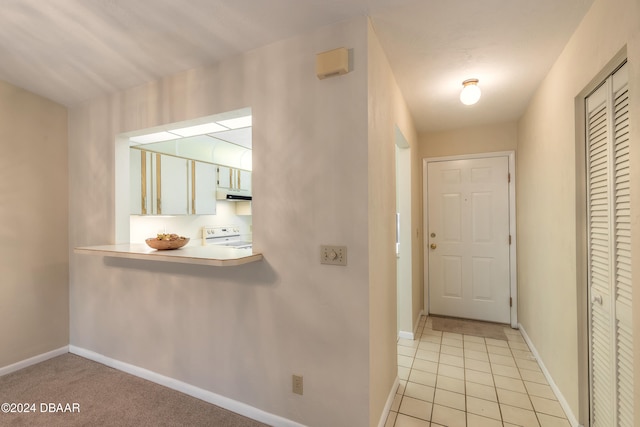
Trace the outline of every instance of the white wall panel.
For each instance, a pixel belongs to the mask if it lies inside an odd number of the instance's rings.
[[[265,261],[238,269],[198,268],[73,255],[71,261],[71,344],[194,385],[294,421],[313,426],[369,426],[369,292],[367,76],[367,21],[364,17],[261,48],[206,68],[192,70],[88,103],[70,111],[71,246],[112,243],[115,235],[115,136],[121,133],[251,106],[253,114],[253,247],[264,254]],[[355,52],[352,73],[320,81],[314,74],[315,53],[346,45]],[[319,264],[318,249],[321,243],[345,245],[349,251],[349,266],[338,268]],[[306,393],[301,397],[291,394],[291,374],[304,375]],[[343,383],[345,366],[349,371],[349,382]]]

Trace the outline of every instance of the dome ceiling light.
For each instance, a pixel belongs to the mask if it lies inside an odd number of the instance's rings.
[[[463,88],[460,94],[460,100],[463,104],[468,105],[472,105],[478,102],[481,96],[481,91],[478,85],[479,81],[478,79],[468,79],[462,82]]]

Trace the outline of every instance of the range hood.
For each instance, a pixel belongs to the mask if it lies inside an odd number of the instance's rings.
[[[216,199],[220,200],[235,201],[251,201],[252,197],[247,191],[232,189],[223,188],[219,188],[216,193]]]

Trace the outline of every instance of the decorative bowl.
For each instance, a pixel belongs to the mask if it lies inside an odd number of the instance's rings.
[[[180,248],[184,246],[189,242],[190,238],[181,237],[175,240],[159,240],[155,237],[153,238],[149,238],[145,240],[146,244],[150,247],[157,250],[169,250],[176,249]]]

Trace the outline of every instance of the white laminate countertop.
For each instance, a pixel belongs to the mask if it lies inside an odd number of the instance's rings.
[[[254,253],[252,249],[240,249],[214,245],[203,246],[195,244],[190,244],[181,248],[172,250],[155,250],[143,243],[126,243],[122,244],[91,246],[73,248],[75,253],[80,254],[98,255],[112,257],[192,264],[216,266],[235,266],[260,261],[264,256],[260,253]]]

